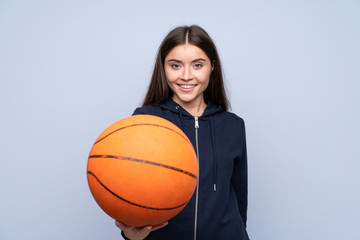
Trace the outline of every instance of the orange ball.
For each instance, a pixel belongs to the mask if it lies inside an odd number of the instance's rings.
[[[103,131],[96,140],[90,152],[87,167],[87,177],[89,186],[93,196],[100,207],[111,217],[129,226],[139,226],[156,225],[167,221],[179,213],[186,205],[193,194],[196,187],[198,176],[198,164],[194,148],[185,134],[174,124],[162,118],[149,115],[135,115],[116,122]]]

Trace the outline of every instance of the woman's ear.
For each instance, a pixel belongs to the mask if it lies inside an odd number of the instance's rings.
[[[215,60],[213,60],[212,63],[211,71],[215,70],[214,69],[215,64]]]

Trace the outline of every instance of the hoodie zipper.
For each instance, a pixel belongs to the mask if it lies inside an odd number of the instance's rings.
[[[197,229],[198,211],[198,205],[199,191],[199,187],[200,173],[199,174],[198,180],[197,182],[196,193],[195,210],[195,216],[194,233],[194,240],[198,239],[197,238]],[[199,124],[198,117],[194,117],[195,121],[195,135],[196,151],[198,163],[199,165],[199,153],[198,138],[198,134]],[[200,167],[199,166],[199,171],[200,171]]]

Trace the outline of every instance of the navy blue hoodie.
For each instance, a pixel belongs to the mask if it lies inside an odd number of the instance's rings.
[[[224,111],[221,107],[208,100],[206,110],[198,119],[198,127],[199,180],[198,195],[197,224],[195,228],[196,193],[194,194],[187,206],[164,227],[151,233],[147,239],[156,240],[193,240],[196,227],[196,239],[201,240],[215,239],[220,240],[249,240],[246,230],[247,208],[247,159],[244,120],[232,113]],[[196,151],[195,118],[170,98],[164,104],[144,106],[135,110],[134,114],[146,114],[158,116],[167,119],[183,130],[190,140]]]

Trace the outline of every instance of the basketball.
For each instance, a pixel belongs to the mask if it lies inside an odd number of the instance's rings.
[[[129,226],[139,226],[156,225],[165,222],[175,216],[185,207],[192,196],[196,187],[198,176],[198,164],[195,151],[190,141],[180,128],[167,120],[159,117],[148,115],[135,115],[115,122],[102,132],[96,140],[91,149],[87,164],[87,178],[90,190],[97,204],[111,217]]]

